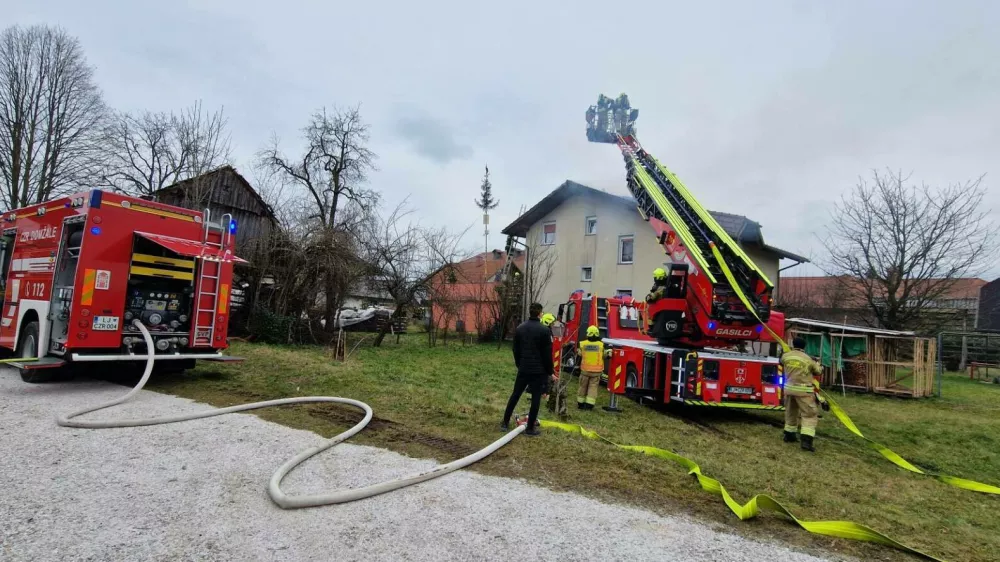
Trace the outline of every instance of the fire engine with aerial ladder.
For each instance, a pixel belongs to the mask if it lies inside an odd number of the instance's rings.
[[[601,95],[597,104],[587,109],[587,137],[590,142],[616,144],[623,154],[627,172],[627,187],[636,201],[638,213],[648,223],[666,255],[662,297],[649,302],[627,296],[601,297],[576,291],[559,307],[552,348],[556,372],[573,373],[578,364],[577,347],[589,326],[597,325],[603,341],[613,349],[605,374],[614,410],[617,396],[627,395],[664,403],[675,402],[689,405],[782,410],[783,373],[777,356],[746,352],[747,345],[776,346],[784,334],[784,314],[771,310],[773,283],[672,172],[641,147],[634,126],[639,111],[630,107],[626,94],[614,99]]]

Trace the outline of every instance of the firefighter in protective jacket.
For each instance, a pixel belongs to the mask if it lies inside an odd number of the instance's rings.
[[[646,297],[646,302],[651,303],[656,301],[665,296],[668,284],[666,271],[662,268],[656,268],[653,273],[654,283],[649,294]]]
[[[796,442],[798,432],[801,436],[801,449],[815,451],[813,443],[818,421],[818,405],[814,392],[813,377],[822,373],[820,365],[804,352],[805,341],[798,337],[793,339],[792,348],[780,357],[785,379],[784,386],[785,415],[784,442]]]
[[[546,401],[548,410],[554,412],[561,417],[567,415],[566,396],[566,389],[565,385],[560,384],[559,375],[562,366],[553,361],[553,373],[549,378],[547,389],[547,397]],[[551,333],[553,323],[555,322],[555,316],[550,313],[546,313],[541,316],[541,321],[542,325],[549,328]],[[556,407],[558,401],[558,412]]]
[[[578,408],[590,410],[595,407],[600,380],[604,370],[604,358],[611,355],[611,350],[605,350],[604,345],[600,338],[600,332],[597,326],[592,325],[587,328],[587,339],[578,346],[581,359],[580,370],[580,383],[577,396]]]

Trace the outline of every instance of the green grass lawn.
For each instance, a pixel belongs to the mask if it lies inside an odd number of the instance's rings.
[[[700,409],[658,411],[626,400],[618,402],[626,411],[618,416],[599,410],[580,412],[571,404],[570,419],[618,443],[653,445],[670,449],[699,462],[705,474],[718,478],[740,502],[757,493],[769,493],[805,520],[849,520],[864,524],[928,553],[951,561],[996,560],[1000,549],[1000,498],[966,491],[897,468],[843,428],[829,413],[821,420],[815,455],[781,442],[782,414]],[[221,406],[289,396],[330,395],[364,400],[374,408],[375,420],[353,442],[382,446],[409,455],[448,461],[475,451],[499,437],[498,424],[514,379],[510,349],[488,345],[451,345],[428,348],[423,337],[412,335],[378,349],[361,346],[346,363],[335,363],[323,348],[235,344],[230,353],[247,358],[243,364],[205,364],[187,374],[155,376],[148,388]],[[550,429],[541,438],[520,438],[471,469],[482,473],[522,478],[558,490],[574,491],[604,500],[645,507],[663,513],[687,513],[708,521],[728,523],[732,530],[753,537],[774,537],[809,551],[816,547],[873,560],[904,560],[910,557],[884,547],[811,535],[776,515],[766,515],[750,522],[739,522],[717,496],[704,492],[679,466]],[[1000,485],[1000,388],[954,375],[945,379],[942,398],[914,400],[851,394],[837,399],[865,433],[923,468]],[[335,405],[306,405],[257,411],[264,418],[331,437],[360,419],[360,412]],[[598,406],[606,404],[609,396],[602,387]],[[527,411],[528,397],[524,397],[518,411]],[[574,400],[575,384],[570,387],[570,400]]]

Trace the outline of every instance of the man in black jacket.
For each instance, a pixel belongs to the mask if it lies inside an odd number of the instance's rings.
[[[532,303],[529,308],[529,319],[518,326],[514,332],[513,351],[517,374],[513,391],[509,399],[501,426],[504,431],[509,430],[509,421],[519,400],[525,389],[530,389],[531,399],[526,435],[535,436],[541,434],[535,425],[542,395],[545,391],[549,378],[554,372],[552,357],[552,338],[550,330],[541,324],[539,317],[542,311],[542,304]]]

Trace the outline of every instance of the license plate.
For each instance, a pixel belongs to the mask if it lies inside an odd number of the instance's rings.
[[[98,331],[117,331],[119,328],[119,317],[115,316],[95,316],[93,320],[93,330]]]
[[[755,390],[751,387],[741,387],[727,386],[726,391],[730,394],[753,394]]]

